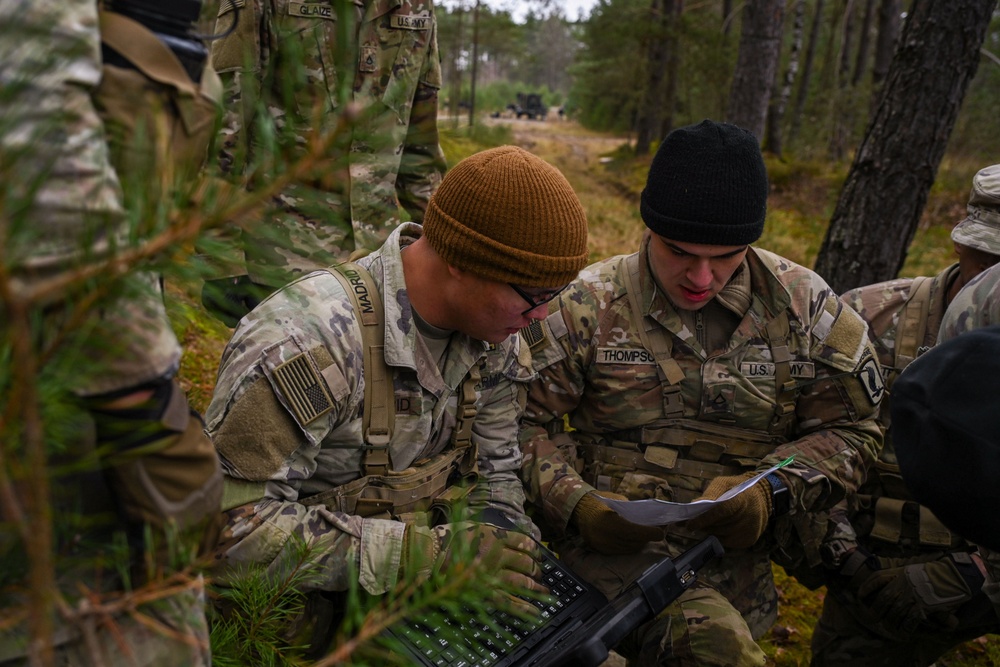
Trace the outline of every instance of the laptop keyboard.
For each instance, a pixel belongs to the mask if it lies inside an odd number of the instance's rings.
[[[470,609],[466,609],[467,615],[460,619],[443,608],[409,620],[396,629],[396,635],[408,642],[432,665],[443,667],[490,667],[523,645],[532,645],[547,635],[543,629],[557,614],[585,592],[585,588],[563,569],[546,553],[542,565],[542,582],[552,591],[548,599],[528,599],[538,610],[538,615],[531,619],[523,619],[504,612],[493,611],[478,615]],[[489,622],[483,621],[483,616],[489,617]]]

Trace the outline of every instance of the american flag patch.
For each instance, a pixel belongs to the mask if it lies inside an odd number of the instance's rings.
[[[528,326],[521,329],[520,334],[522,338],[528,345],[532,349],[545,340],[545,337],[541,322],[540,320],[533,320]]]
[[[332,409],[332,400],[325,383],[309,361],[304,352],[274,369],[274,377],[290,407],[301,425],[305,426]]]

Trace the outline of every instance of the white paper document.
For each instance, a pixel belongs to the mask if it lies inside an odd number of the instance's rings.
[[[718,504],[732,498],[755,484],[768,474],[792,462],[794,457],[790,457],[781,462],[730,489],[715,500],[700,500],[689,503],[678,503],[654,499],[627,501],[621,501],[604,498],[600,498],[604,503],[630,522],[641,525],[658,526],[689,520],[703,513]]]

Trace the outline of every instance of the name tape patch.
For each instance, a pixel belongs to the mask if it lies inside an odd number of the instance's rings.
[[[642,348],[599,347],[597,351],[597,363],[611,364],[655,364],[655,357],[648,351]]]
[[[740,373],[746,377],[774,377],[775,373],[775,364],[771,362],[742,362],[740,365]],[[789,366],[791,376],[795,378],[806,379],[811,379],[815,378],[815,368],[813,362],[790,362]]]
[[[391,16],[391,27],[396,29],[419,30],[427,30],[431,28],[433,24],[433,20],[430,16],[408,15],[395,14]]]
[[[313,2],[289,2],[287,11],[289,15],[304,18],[316,18],[330,20],[335,20],[336,16],[331,5]]]

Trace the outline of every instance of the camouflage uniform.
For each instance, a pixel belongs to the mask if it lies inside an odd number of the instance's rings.
[[[953,646],[986,633],[1000,631],[1000,623],[982,592],[956,603],[946,610],[954,618],[945,628],[928,621],[912,632],[885,624],[847,586],[850,577],[833,574],[846,565],[843,554],[859,546],[875,556],[925,561],[947,559],[950,552],[963,562],[975,547],[951,532],[931,514],[913,501],[901,478],[889,430],[890,416],[887,397],[882,403],[878,421],[887,433],[879,458],[856,497],[856,503],[841,502],[831,513],[830,538],[823,546],[825,567],[813,572],[828,588],[821,617],[813,635],[813,664],[927,665]],[[938,331],[947,304],[949,291],[959,278],[959,264],[954,264],[932,278],[899,279],[851,290],[842,297],[869,325],[869,334],[879,358],[888,391],[901,371],[915,358],[936,344]]]
[[[964,286],[949,305],[942,320],[939,333],[940,340],[944,341],[971,330],[1000,323],[1000,296],[996,287],[1000,281],[1000,266],[995,266],[980,274]]]
[[[977,328],[1000,324],[1000,302],[997,287],[1000,282],[1000,265],[996,265],[977,276],[963,287],[949,305],[944,315],[939,331],[939,341],[943,342]],[[982,590],[993,603],[995,611],[1000,615],[1000,552],[980,547],[987,573],[987,581]]]
[[[634,499],[656,498],[684,502],[697,498],[711,478],[763,468],[794,454],[796,462],[785,469],[791,492],[791,512],[773,521],[764,538],[748,550],[732,550],[702,570],[696,585],[622,648],[644,664],[661,664],[672,653],[673,664],[763,664],[764,655],[755,642],[775,621],[777,600],[768,554],[783,553],[816,562],[821,534],[814,515],[855,491],[882,444],[874,418],[882,387],[863,321],[841,303],[817,274],[755,247],[714,302],[699,311],[678,312],[656,286],[647,262],[648,231],[639,254],[610,258],[585,268],[541,325],[524,330],[539,378],[531,384],[521,441],[525,456],[523,471],[529,500],[542,506],[546,524],[558,535],[565,530],[578,500],[592,488],[612,490]],[[556,547],[572,566],[612,596],[663,554],[677,555],[705,535],[672,525],[666,539],[630,556],[603,556],[586,550],[574,535],[563,535]],[[726,327],[726,353],[708,356],[701,338],[704,328]],[[548,433],[558,430],[565,414],[573,443],[557,449]],[[646,348],[639,336],[658,336],[672,347],[667,355]],[[781,363],[781,347],[787,348],[790,364]],[[649,326],[638,323],[637,303]],[[776,376],[790,380],[780,392]]]
[[[232,26],[235,6],[241,6],[236,31],[213,44],[213,64],[225,80],[228,115],[223,132],[223,161],[239,172],[254,159],[272,151],[252,131],[261,121],[256,88],[276,130],[294,138],[283,157],[292,165],[314,134],[336,137],[316,169],[285,188],[261,219],[242,226],[247,273],[255,283],[276,289],[295,276],[343,261],[356,249],[375,250],[400,222],[400,206],[411,220],[421,223],[428,201],[447,167],[438,141],[437,104],[441,80],[436,21],[431,0],[353,0],[349,16],[338,16],[329,1],[252,0],[221,3],[217,33]],[[345,128],[338,126],[349,108],[355,116]],[[347,37],[352,43],[337,43]]]
[[[365,379],[360,328],[353,304],[338,280],[325,270],[297,279],[264,301],[239,324],[223,355],[216,390],[207,413],[208,429],[219,451],[227,481],[226,507],[239,488],[254,487],[259,499],[229,509],[223,545],[224,568],[255,562],[280,575],[282,552],[293,535],[314,546],[313,556],[320,573],[314,587],[328,591],[344,591],[354,575],[367,592],[380,595],[395,586],[401,553],[405,522],[434,523],[427,496],[413,495],[419,502],[402,513],[396,508],[362,505],[350,483],[364,483],[363,399]],[[493,346],[456,332],[451,337],[440,369],[417,330],[402,272],[401,250],[420,237],[421,227],[406,222],[394,231],[381,249],[357,262],[369,270],[384,302],[385,358],[394,379],[395,425],[389,445],[390,476],[400,478],[451,454],[449,442],[457,424],[458,396],[464,380],[474,369],[480,371],[471,436],[473,452],[478,451],[479,482],[468,497],[472,509],[495,506],[529,524],[523,514],[523,489],[517,476],[522,457],[517,444],[517,427],[530,374],[515,336]],[[313,393],[325,396],[325,409],[311,416],[296,408],[302,393],[284,382],[284,369],[296,364],[303,368]]]
[[[129,223],[153,221],[133,207],[142,186],[154,200],[162,185],[119,178],[116,168],[131,164],[129,149],[163,148],[167,153],[142,153],[150,174],[179,173],[182,167],[157,160],[178,157],[171,142],[210,137],[218,101],[212,98],[210,69],[203,74],[203,86],[194,85],[181,69],[164,66],[161,83],[153,83],[136,68],[102,67],[100,41],[118,34],[122,16],[99,14],[95,0],[43,0],[0,4],[0,162],[3,166],[6,192],[0,223],[6,241],[3,249],[15,298],[25,298],[48,279],[61,278],[118,250],[137,229]],[[124,297],[100,301],[79,318],[77,293],[63,293],[43,303],[28,304],[40,317],[40,350],[59,343],[44,372],[73,358],[74,371],[67,387],[85,401],[158,386],[169,398],[142,450],[125,432],[122,449],[92,437],[100,418],[94,410],[74,414],[73,435],[49,442],[53,478],[52,497],[59,586],[73,609],[82,585],[97,595],[122,596],[122,582],[108,553],[123,534],[142,549],[142,528],[151,524],[155,536],[171,525],[193,533],[185,536],[196,542],[222,491],[218,462],[197,418],[191,417],[183,393],[170,387],[181,351],[167,319],[157,277],[139,273],[125,277]],[[206,665],[210,663],[203,591],[198,580],[185,590],[135,607],[132,612],[80,614],[71,621],[57,621],[54,636],[55,664],[171,664]],[[13,590],[25,566],[18,542],[6,525],[0,533],[0,590]],[[0,663],[27,664],[26,629],[10,618],[0,623]],[[131,121],[141,118],[147,138],[154,128],[167,132],[146,144],[114,124],[115,105],[132,106]],[[169,99],[189,113],[187,126],[149,101]],[[160,48],[153,34],[134,25],[124,30],[133,36],[135,28]],[[24,602],[17,598],[4,600],[4,608],[17,611]],[[133,587],[145,583],[136,577],[147,573],[133,570]],[[69,399],[45,396],[46,406]],[[0,327],[1,343],[8,351],[7,333]],[[80,602],[80,611],[95,601]]]

